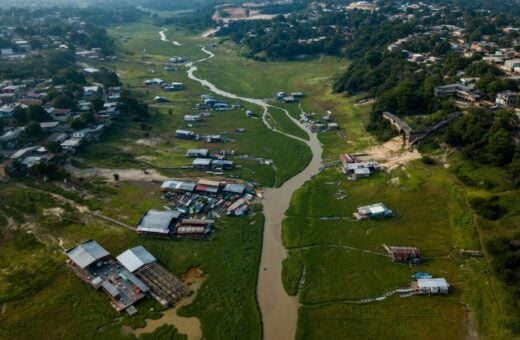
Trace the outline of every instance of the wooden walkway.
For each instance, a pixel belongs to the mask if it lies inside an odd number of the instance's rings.
[[[103,220],[122,227],[135,231],[136,229],[136,227],[129,225],[123,222],[119,221],[115,219],[101,214],[97,212],[89,212],[91,211],[87,212],[92,216]]]

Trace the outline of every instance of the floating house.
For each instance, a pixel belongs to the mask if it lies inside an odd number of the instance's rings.
[[[193,168],[199,170],[208,170],[211,168],[212,160],[208,158],[196,158],[192,163]]]
[[[388,209],[383,203],[377,203],[375,204],[359,207],[357,212],[353,214],[356,219],[361,220],[359,219],[378,218],[387,218],[395,216],[392,210]]]
[[[160,188],[167,191],[186,192],[192,192],[195,190],[196,184],[191,182],[186,182],[171,180],[166,180],[168,181],[164,181]]]
[[[110,253],[93,240],[89,240],[65,252],[68,257],[67,264],[72,271],[84,281],[97,289],[101,289],[110,297],[112,306],[119,312],[126,310],[130,314],[137,312],[133,306],[136,302],[144,298],[149,290],[149,287],[129,272],[110,256]]]
[[[189,158],[194,158],[192,157],[199,158],[206,158],[210,157],[209,150],[207,149],[188,149],[186,153],[186,157]]]
[[[189,238],[196,239],[205,238],[209,237],[212,231],[214,223],[214,220],[189,219],[185,219],[178,223],[176,227],[174,232],[174,236],[178,238]]]
[[[448,294],[450,286],[447,281],[443,278],[419,278],[415,281],[412,281],[412,286],[414,293],[419,295],[444,294]]]
[[[420,251],[418,248],[414,247],[390,246],[383,244],[383,246],[388,253],[388,254],[392,259],[393,262],[403,263],[420,264],[423,262],[423,257],[422,259]]]
[[[199,138],[199,136],[193,132],[188,130],[184,130],[178,129],[176,131],[176,137],[178,138],[187,139],[198,140]]]
[[[157,237],[170,237],[175,225],[183,213],[177,210],[171,211],[161,211],[152,209],[145,214],[140,221],[137,227],[137,234],[142,235]]]
[[[202,179],[197,182],[196,191],[207,194],[217,194],[220,188],[220,182],[210,180]]]
[[[171,306],[184,297],[191,295],[191,293],[177,277],[158,264],[156,258],[142,246],[138,246],[127,250],[118,256],[117,259],[126,269],[130,275],[136,277],[150,289],[151,296],[155,298],[161,305],[166,308]]]

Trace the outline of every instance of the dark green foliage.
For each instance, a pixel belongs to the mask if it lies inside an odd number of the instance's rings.
[[[60,70],[53,78],[53,85],[72,84],[79,84],[84,85],[86,84],[86,80],[84,74],[71,67],[67,67],[67,68]]]
[[[388,140],[396,136],[397,134],[396,130],[393,128],[388,120],[382,118],[382,111],[376,111],[371,114],[370,122],[365,129],[372,134],[377,137],[377,139],[383,142]]]
[[[446,129],[445,138],[450,145],[461,148],[465,156],[473,160],[486,164],[491,164],[497,166],[502,166],[511,163],[517,147],[513,142],[513,138],[515,127],[518,123],[518,119],[513,113],[506,111],[500,111],[496,113],[483,109],[470,109],[467,114],[460,118]]]
[[[177,26],[183,28],[194,31],[198,31],[206,29],[212,27],[214,23],[212,18],[214,11],[214,6],[208,5],[199,8],[194,11],[190,11],[183,15],[165,19],[162,19],[157,22],[160,25],[168,25],[172,24]]]
[[[132,120],[137,121],[142,121],[149,117],[148,105],[140,102],[127,91],[123,91],[120,104],[119,103],[119,108],[123,114],[128,115]]]
[[[421,160],[423,164],[431,165],[435,165],[437,162],[432,157],[425,155],[423,156],[422,156]]]
[[[236,21],[223,28],[217,34],[221,36],[229,36],[236,43],[247,47],[244,52],[246,57],[262,60],[267,59],[275,60],[286,59],[298,59],[306,56],[319,54],[340,55],[345,44],[345,38],[341,31],[340,27],[346,24],[346,18],[338,13],[327,13],[322,14],[316,21],[308,22],[300,19],[307,18],[307,14],[292,13],[288,18],[281,15],[275,17],[273,21],[255,20]]]
[[[492,220],[497,220],[502,216],[507,213],[507,209],[505,207],[501,206],[499,201],[501,197],[497,196],[492,196],[489,198],[484,198],[476,197],[478,198],[473,198],[470,202],[473,208],[478,214],[487,219]]]
[[[105,88],[116,86],[120,86],[121,84],[118,77],[116,73],[112,72],[105,68],[101,68],[99,71],[93,74],[93,80],[96,82],[102,83],[103,84]]]
[[[149,334],[142,334],[137,338],[140,340],[186,340],[187,336],[183,334],[179,334],[176,329],[172,326],[168,325],[164,325],[159,327],[153,332]]]
[[[520,235],[518,235],[512,237],[502,236],[497,237],[489,241],[487,245],[488,251],[493,255],[493,264],[495,269],[496,275],[506,283],[516,297],[520,297]]]

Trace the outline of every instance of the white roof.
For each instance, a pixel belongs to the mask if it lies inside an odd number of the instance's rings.
[[[423,279],[418,279],[417,282],[418,286],[420,289],[439,288],[448,288],[449,286],[445,278],[425,278]]]
[[[138,246],[127,250],[118,256],[117,255],[117,259],[128,271],[133,272],[141,267],[146,264],[151,263],[156,261],[156,258],[150,253],[142,246]]]
[[[61,143],[61,146],[66,147],[75,147],[79,145],[80,141],[80,139],[74,138],[73,139],[69,139]]]
[[[81,268],[85,268],[96,261],[109,255],[109,252],[102,247],[94,240],[90,240],[74,248],[70,249],[66,252],[68,257]]]
[[[377,204],[370,206],[369,209],[372,214],[384,213],[387,210],[385,206],[381,204]]]

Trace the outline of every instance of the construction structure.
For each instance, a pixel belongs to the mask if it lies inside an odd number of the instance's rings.
[[[393,262],[401,263],[420,264],[424,262],[419,249],[415,247],[392,246],[388,246],[384,243],[383,246],[388,253],[391,258]]]
[[[182,212],[178,210],[173,210],[161,211],[153,209],[147,212],[142,218],[139,223],[136,230],[138,235],[142,235],[158,237],[163,237],[167,238],[171,236],[175,225],[179,219],[182,215]]]
[[[353,213],[353,216],[358,220],[366,219],[373,218],[371,219],[380,218],[387,218],[394,217],[395,215],[392,210],[388,209],[383,203],[378,203],[374,204],[360,207],[357,208],[357,212]]]
[[[445,278],[418,278],[412,282],[412,288],[414,293],[420,295],[429,295],[448,294],[449,292],[450,286]]]
[[[174,230],[173,235],[178,238],[186,238],[195,239],[208,238],[212,232],[214,224],[214,220],[204,219],[185,219],[178,223]]]
[[[119,312],[126,310],[130,316],[137,311],[133,305],[144,297],[149,290],[149,287],[111,257],[109,252],[102,247],[94,240],[89,240],[75,247],[65,251],[68,258],[66,262],[69,267],[76,275],[96,289],[101,289],[111,298],[111,305]]]
[[[191,295],[191,291],[185,287],[183,283],[174,275],[169,272],[157,262],[156,258],[142,246],[138,246],[127,250],[118,256],[117,260],[125,267],[127,271],[136,276],[150,288],[150,295],[158,301],[163,306],[167,308],[173,305],[183,298]]]

